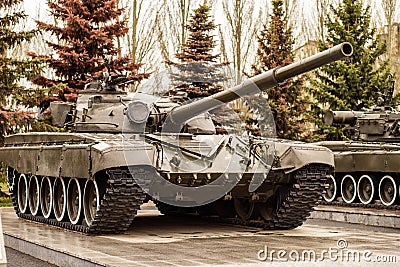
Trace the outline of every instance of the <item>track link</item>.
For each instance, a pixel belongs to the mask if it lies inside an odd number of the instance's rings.
[[[101,200],[99,208],[91,225],[89,226],[84,223],[80,225],[74,225],[69,222],[64,221],[60,222],[54,219],[47,219],[41,216],[34,216],[30,214],[24,214],[19,211],[16,196],[16,192],[15,188],[11,191],[13,204],[17,214],[21,218],[51,225],[71,230],[91,234],[100,234],[123,233],[128,229],[144,200],[146,195],[136,183],[131,174],[136,175],[146,175],[145,169],[138,169],[131,170],[121,169],[106,170],[108,177],[106,190]]]
[[[297,171],[294,177],[294,182],[289,190],[288,194],[274,214],[273,219],[268,221],[259,219],[260,220],[250,220],[246,221],[238,218],[232,219],[221,219],[222,221],[234,224],[261,228],[269,230],[292,229],[300,226],[305,222],[307,218],[317,205],[322,197],[329,172],[329,168],[324,165],[309,165]]]
[[[244,220],[238,217],[232,218],[218,218],[217,222],[269,229],[292,229],[302,225],[307,218],[321,199],[324,191],[330,168],[324,165],[309,165],[297,171],[294,175],[294,181],[286,195],[282,201],[278,209],[274,212],[272,220],[267,221],[263,219],[256,219]],[[188,215],[191,210],[174,207],[169,206],[163,203],[159,203],[155,202],[161,213],[168,215],[175,215],[177,214]]]
[[[326,205],[342,207],[348,207],[367,208],[383,210],[400,210],[400,205],[392,205],[388,206],[381,204],[376,203],[372,204],[352,203],[348,203],[336,201],[331,202],[323,201],[319,204]]]

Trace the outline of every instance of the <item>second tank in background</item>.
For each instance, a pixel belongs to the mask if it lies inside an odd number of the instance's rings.
[[[341,203],[366,207],[399,208],[400,199],[400,113],[390,106],[394,91],[394,80],[392,78],[384,96],[379,98],[376,105],[364,111],[328,111],[325,116],[325,124],[330,125],[348,125],[353,131],[352,141],[326,141],[318,144],[327,147],[333,151],[335,156],[335,173],[328,179],[329,188],[325,194],[324,198],[327,203]]]

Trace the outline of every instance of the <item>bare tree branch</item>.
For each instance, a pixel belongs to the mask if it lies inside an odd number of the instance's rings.
[[[250,56],[255,53],[257,34],[268,11],[268,1],[242,0],[237,0],[233,1],[229,0],[222,0],[223,11],[226,25],[221,27],[221,39],[224,43],[223,44],[225,52],[223,52],[228,60],[233,64],[235,83],[240,83],[243,78],[243,74],[249,66],[251,66],[253,59],[254,58]]]

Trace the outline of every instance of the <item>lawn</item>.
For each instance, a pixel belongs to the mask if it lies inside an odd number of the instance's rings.
[[[11,198],[7,197],[0,197],[0,207],[8,207],[12,206],[12,203]],[[7,183],[3,182],[0,182],[0,186],[2,191],[4,191],[8,190],[8,188]]]

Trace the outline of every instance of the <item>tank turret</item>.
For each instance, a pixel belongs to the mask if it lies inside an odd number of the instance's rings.
[[[85,90],[80,92],[76,109],[72,110],[70,105],[63,103],[52,103],[51,109],[58,112],[53,114],[53,119],[59,126],[61,121],[78,132],[146,132],[151,133],[159,131],[167,132],[180,130],[185,122],[222,105],[243,97],[259,93],[280,84],[291,78],[342,58],[350,56],[353,52],[352,46],[348,43],[343,43],[332,48],[290,65],[273,69],[249,79],[239,85],[216,94],[185,105],[180,105],[163,98],[158,98],[150,95],[140,94],[131,97],[117,88],[129,81],[118,75],[112,77],[106,73],[104,81],[92,83],[86,86]],[[211,119],[202,115],[203,125],[207,128],[198,130],[202,132],[212,132]],[[67,116],[68,112],[74,113]]]
[[[376,105],[369,108],[363,111],[327,111],[324,118],[325,120],[325,124],[330,126],[349,125],[349,129],[353,130],[352,140],[357,141],[396,142],[400,142],[400,112],[397,111],[390,106],[393,97],[395,82],[392,75],[389,84],[383,96],[380,96]]]

